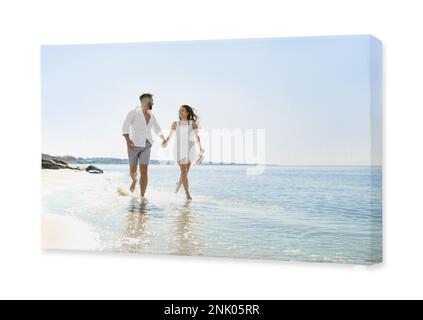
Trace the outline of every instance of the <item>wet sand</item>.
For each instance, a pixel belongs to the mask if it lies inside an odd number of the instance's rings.
[[[44,208],[41,217],[41,248],[44,250],[84,250],[95,251],[100,249],[101,245],[96,232],[87,224],[78,218],[62,215],[46,213]],[[63,188],[74,180],[78,179],[79,175],[88,174],[84,172],[77,172],[69,170],[42,170],[42,189],[43,195],[59,188]]]
[[[98,237],[94,231],[85,223],[73,217],[61,216],[54,214],[47,214],[43,213],[41,217],[42,236],[41,243],[42,249],[47,250],[90,250],[95,251],[100,248],[100,244],[98,240]]]

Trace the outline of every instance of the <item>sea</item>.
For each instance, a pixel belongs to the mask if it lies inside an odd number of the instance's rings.
[[[104,174],[91,174],[83,171],[67,173],[67,179],[58,178],[54,184],[43,185],[42,203],[44,212],[77,218],[89,225],[98,237],[100,251],[220,257],[359,264],[374,264],[383,260],[382,189],[382,167],[375,166],[265,166],[260,174],[250,175],[253,166],[241,165],[208,165],[192,166],[188,176],[192,201],[185,200],[183,188],[176,195],[175,185],[179,177],[179,167],[172,165],[150,165],[146,199],[140,199],[139,185],[133,194],[122,195],[122,190],[129,193],[130,178],[127,164],[98,164]],[[43,170],[42,175],[60,175],[62,170]]]

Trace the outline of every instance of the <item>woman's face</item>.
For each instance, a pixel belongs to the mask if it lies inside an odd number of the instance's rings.
[[[188,114],[187,110],[183,107],[180,107],[179,112],[179,117],[182,119],[187,119],[189,114]]]

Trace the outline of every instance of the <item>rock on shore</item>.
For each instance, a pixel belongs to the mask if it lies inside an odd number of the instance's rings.
[[[75,167],[70,166],[67,162],[62,159],[65,157],[57,157],[51,156],[47,154],[42,154],[42,158],[41,165],[42,169],[54,169],[52,170],[65,169],[77,170],[79,171],[84,170],[80,167],[79,166]],[[104,171],[95,166],[91,165],[90,165],[85,168],[86,171],[93,174],[100,174]],[[70,158],[73,163],[72,159],[77,159],[71,156],[66,156],[66,158]]]
[[[90,165],[84,169],[86,170],[86,171],[90,173],[97,174],[103,173],[103,170],[100,169],[95,166],[91,165]]]

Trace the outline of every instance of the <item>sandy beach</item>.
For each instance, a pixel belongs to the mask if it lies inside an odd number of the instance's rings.
[[[86,250],[95,251],[99,249],[100,245],[97,234],[85,223],[75,218],[57,215],[55,214],[42,214],[41,218],[42,234],[42,239],[41,241],[42,249],[47,250]]]

